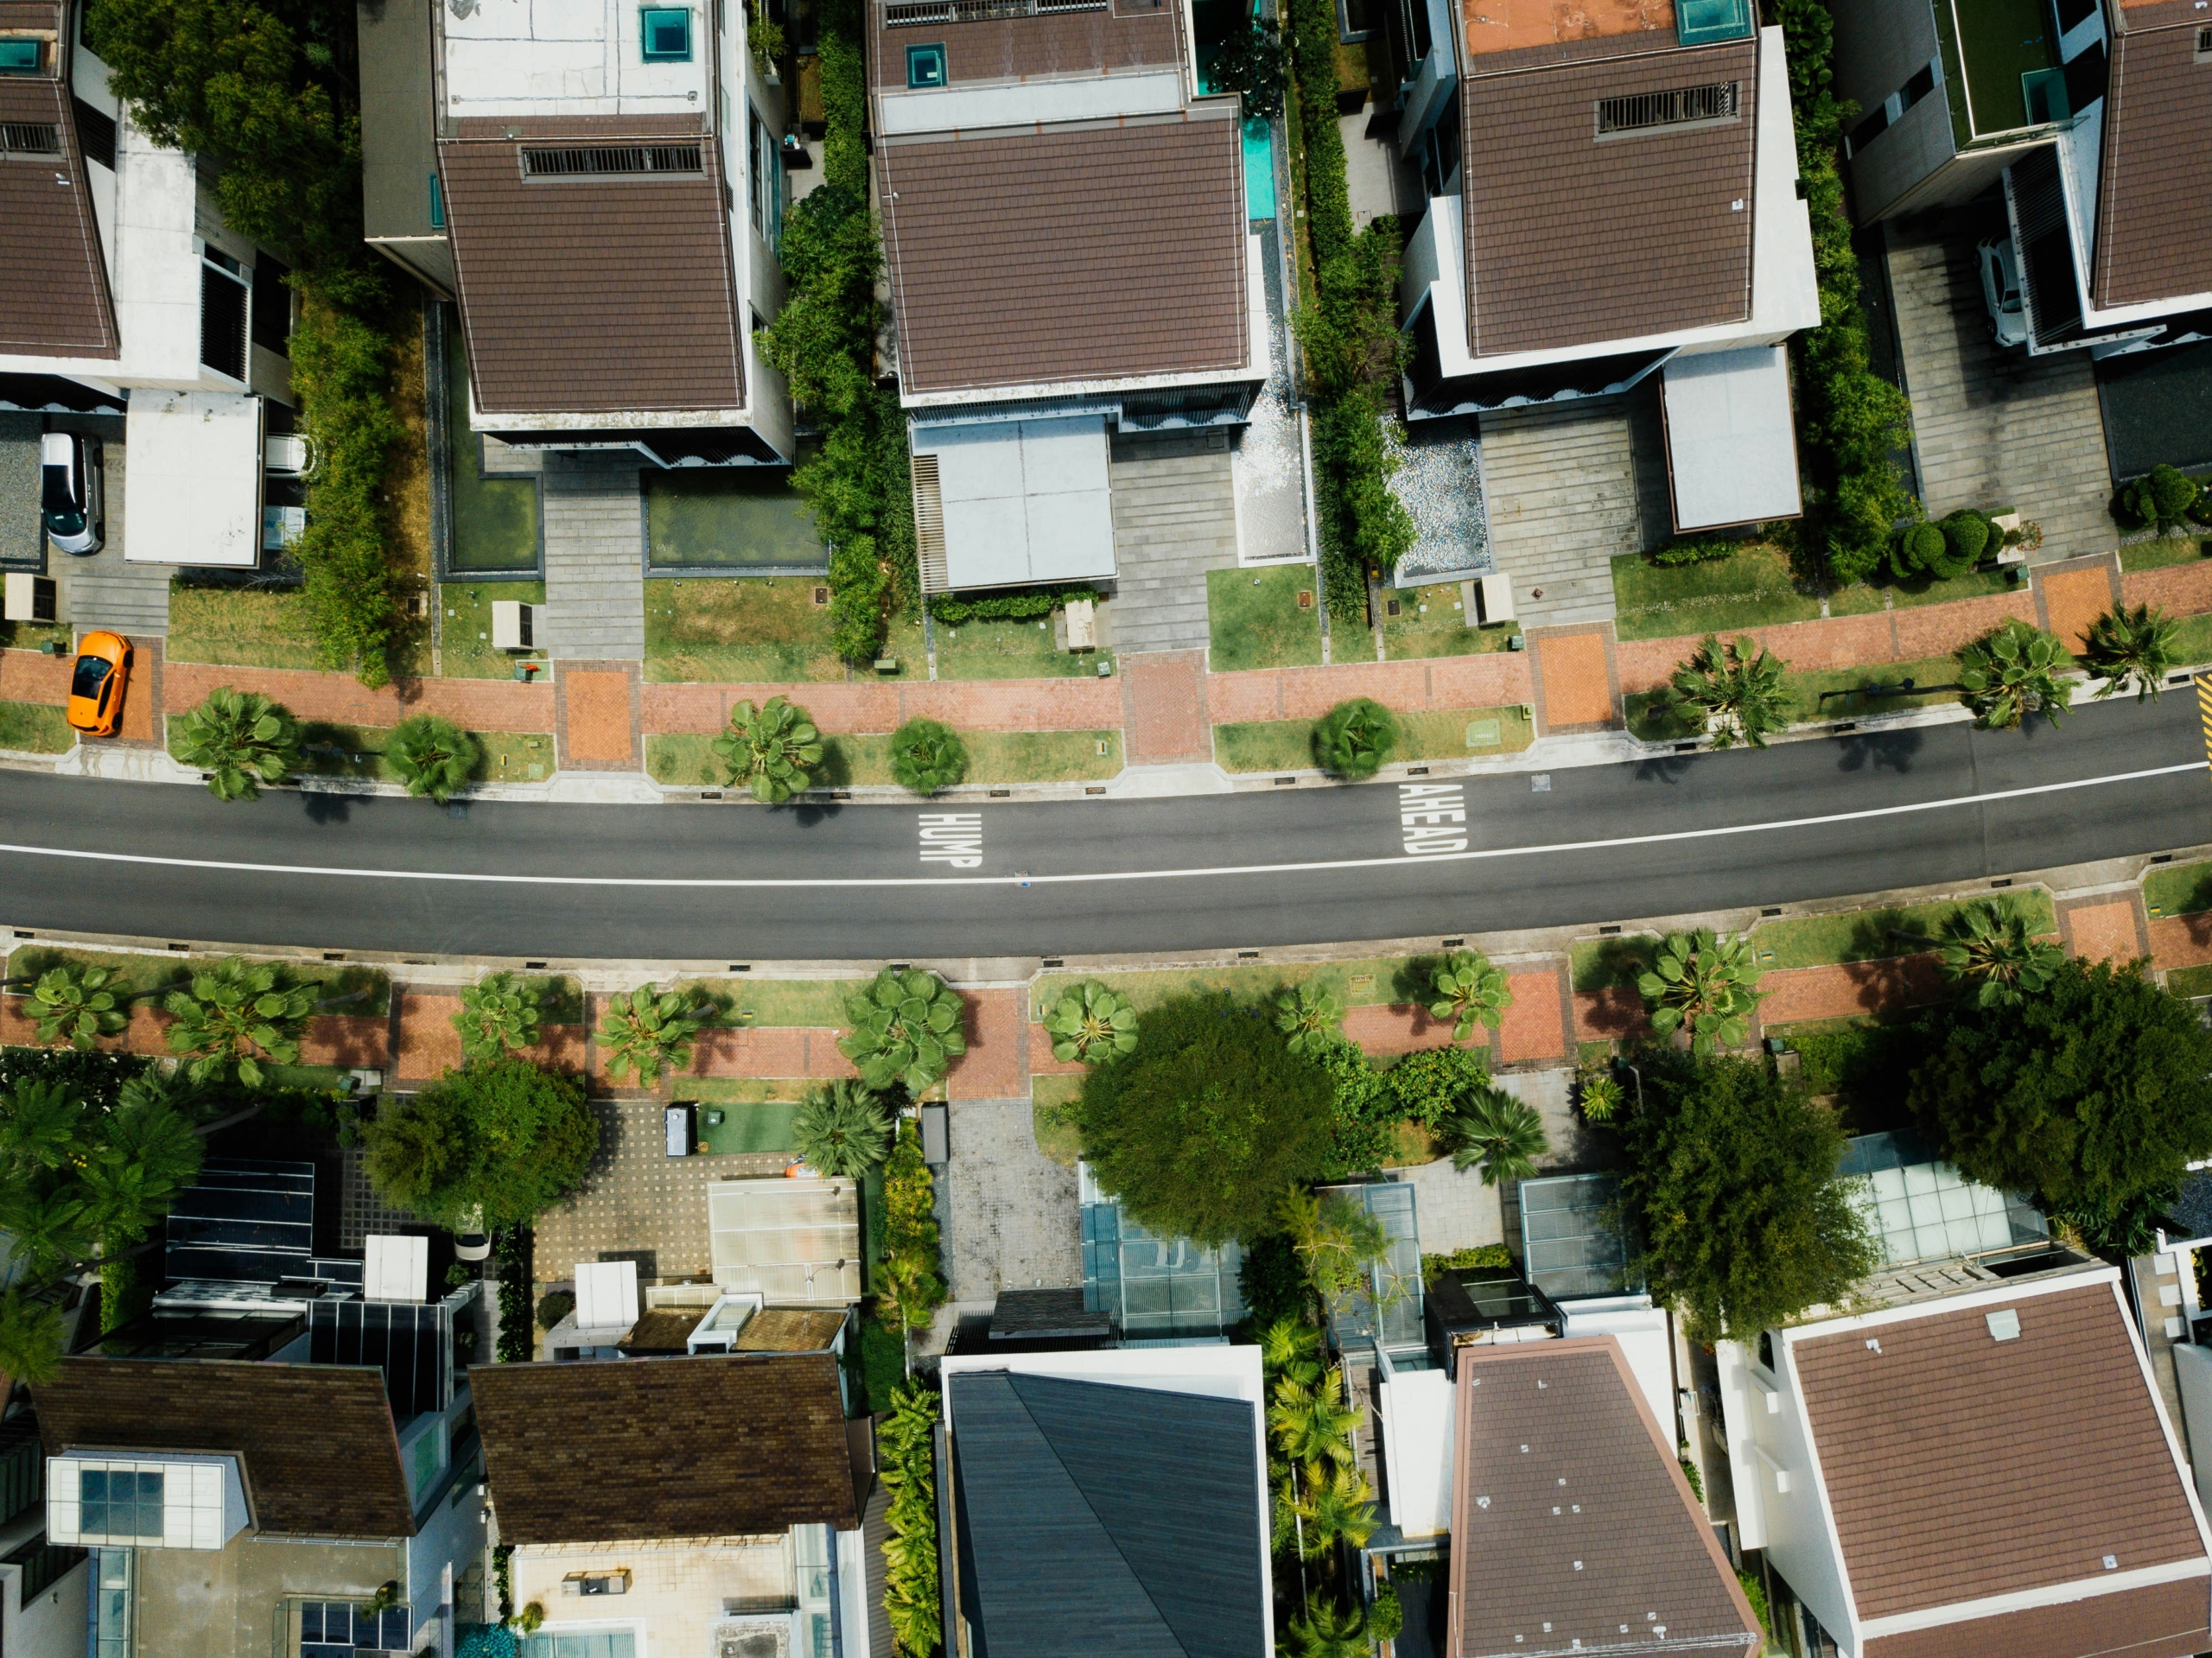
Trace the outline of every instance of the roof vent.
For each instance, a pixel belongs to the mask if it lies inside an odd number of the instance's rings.
[[[2106,1571],[2118,1570],[2118,1561],[2115,1555],[2108,1553],[2102,1556],[2102,1566]]]
[[[1731,81],[1600,98],[1596,106],[1596,133],[1600,138],[1660,127],[1700,125],[1734,120],[1740,115],[1740,82]]]
[[[1986,1322],[1992,1339],[2001,1342],[2018,1339],[2020,1334],[2020,1323],[2017,1310],[2008,1308],[1990,1312],[1986,1315]]]
[[[1878,1355],[1882,1350],[1878,1338],[1868,1338],[1866,1343],[1866,1349]]]
[[[586,146],[524,149],[521,152],[523,172],[525,178],[609,178],[649,174],[702,175],[702,152],[699,144]]]

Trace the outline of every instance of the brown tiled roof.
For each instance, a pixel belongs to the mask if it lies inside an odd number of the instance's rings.
[[[617,1345],[624,1354],[677,1356],[688,1353],[688,1338],[703,1315],[700,1308],[667,1308],[645,1310]]]
[[[757,1535],[780,1532],[797,1523],[859,1524],[855,1471],[834,1359],[828,1356],[774,1356],[747,1355],[480,1365],[469,1371],[500,1534],[508,1543],[550,1544]]]
[[[1572,346],[1741,321],[1751,314],[1758,49],[1756,39],[1695,48],[1612,56],[1497,73],[1471,73],[1461,81],[1463,164],[1461,191],[1467,273],[1469,346],[1477,358]],[[1594,134],[1599,99],[1731,81],[1740,84],[1740,115],[1724,124],[1652,129],[1599,142]]]
[[[2212,1637],[2208,1623],[2208,1585],[2202,1577],[1868,1640],[1865,1658],[2188,1658],[2206,1649]]]
[[[378,1538],[413,1535],[415,1525],[382,1373],[378,1368],[203,1360],[134,1360],[76,1357],[65,1360],[54,1379],[34,1388],[45,1450],[56,1456],[73,1447],[232,1452],[240,1457],[254,1525],[265,1533]]]
[[[886,91],[906,91],[906,48],[909,45],[944,45],[948,83],[1038,79],[1181,63],[1180,7],[1168,5],[1143,10],[1114,8],[1051,13],[1033,16],[940,24],[884,26],[882,0],[871,0],[871,85]]]
[[[904,391],[917,393],[1246,368],[1249,350],[1245,282],[1246,224],[1241,131],[1233,104],[1202,105],[1184,118],[965,139],[879,143],[876,158],[896,301]]]
[[[1452,1485],[1452,1613],[1446,1657],[1504,1652],[1539,1655],[1662,1642],[1668,1650],[1748,1652],[1758,1641],[1756,1620],[1615,1340],[1602,1337],[1459,1349]]]
[[[822,1309],[789,1308],[765,1308],[747,1321],[734,1344],[739,1352],[817,1353],[827,1351],[846,1319],[843,1312]]]
[[[704,175],[524,181],[518,151],[567,140],[607,145],[629,137],[665,143],[668,132],[581,130],[566,123],[520,123],[518,142],[466,140],[441,143],[439,157],[474,391],[480,409],[496,414],[728,410],[744,405],[742,344],[718,145],[709,137],[700,143]]]
[[[1982,1306],[1948,1312],[1793,1343],[1792,1350],[1847,1572],[1862,1620],[2101,1578],[2106,1554],[2127,1571],[2204,1558],[2205,1549],[2112,1285],[2100,1281],[2018,1299],[2019,1337],[1993,1340]]]
[[[63,152],[59,157],[16,156],[0,160],[0,352],[63,357],[117,358],[119,345],[89,187],[88,168],[79,149],[66,79],[0,78],[0,123],[56,126]],[[0,25],[56,30],[66,64],[67,34],[56,7],[13,4],[0,9]]]
[[[2102,157],[2092,288],[2096,304],[2108,308],[2212,291],[2212,62],[2196,61],[2196,38],[2204,16],[2183,10],[2164,27],[2121,33],[2111,43],[2111,68],[2103,118]]]

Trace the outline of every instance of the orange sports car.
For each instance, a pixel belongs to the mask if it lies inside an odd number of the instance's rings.
[[[128,639],[110,631],[95,631],[82,637],[72,675],[67,715],[68,724],[80,732],[97,736],[111,736],[118,727],[134,653]]]

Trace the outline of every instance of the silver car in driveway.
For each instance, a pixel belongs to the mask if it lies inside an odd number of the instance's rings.
[[[2027,342],[2029,332],[2025,319],[2014,244],[2010,238],[1985,239],[1978,245],[1978,262],[1993,333],[1999,346],[2020,346]]]
[[[41,511],[48,542],[59,551],[80,556],[99,553],[104,542],[104,490],[100,441],[70,433],[47,433],[41,438]]]

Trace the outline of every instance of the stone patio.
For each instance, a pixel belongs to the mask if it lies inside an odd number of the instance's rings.
[[[1049,1161],[1035,1145],[1031,1102],[1026,1098],[950,1102],[948,1129],[951,1161],[941,1181],[945,1272],[953,1302],[988,1309],[1002,1287],[1075,1287],[1082,1283],[1079,1207],[1075,1169]]]

